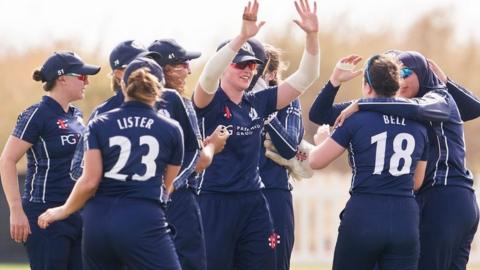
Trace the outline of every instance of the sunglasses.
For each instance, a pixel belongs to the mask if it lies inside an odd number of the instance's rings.
[[[75,77],[80,80],[84,82],[85,83],[87,81],[88,77],[88,75],[82,74],[70,73],[68,73],[64,75],[69,76]]]
[[[253,61],[242,61],[244,62],[235,63],[231,63],[231,66],[237,69],[242,70],[246,68],[247,67],[251,70],[256,70],[257,66],[257,62]]]
[[[407,67],[404,67],[400,69],[400,76],[402,79],[406,79],[407,78],[413,74],[413,70]]]

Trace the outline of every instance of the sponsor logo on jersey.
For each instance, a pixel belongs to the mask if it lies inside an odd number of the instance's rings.
[[[258,114],[254,108],[252,107],[250,110],[249,115],[252,121],[257,120],[259,118],[258,115]]]

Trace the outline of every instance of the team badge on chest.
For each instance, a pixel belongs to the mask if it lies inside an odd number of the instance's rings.
[[[56,123],[59,129],[68,129],[68,120],[66,119],[58,119]]]

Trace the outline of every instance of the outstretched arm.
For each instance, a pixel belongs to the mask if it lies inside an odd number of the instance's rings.
[[[339,60],[333,70],[329,80],[317,97],[312,105],[309,113],[309,117],[311,121],[317,124],[326,124],[333,126],[336,118],[340,115],[341,112],[351,104],[350,102],[334,104],[335,97],[342,83],[350,80],[358,76],[362,73],[362,70],[354,70],[356,65],[362,60],[362,57],[355,55],[349,55]]]
[[[223,72],[231,62],[244,43],[250,38],[256,35],[260,29],[265,23],[264,21],[257,23],[257,17],[259,5],[257,0],[255,0],[253,4],[249,3],[244,9],[242,25],[240,34],[238,35],[222,48],[219,50],[210,58],[200,76],[194,91],[193,99],[195,104],[198,108],[205,108],[213,99],[214,95],[218,88],[220,78]]]
[[[277,109],[281,109],[287,106],[296,98],[309,88],[308,87],[319,77],[320,53],[318,37],[318,29],[317,4],[314,0],[313,6],[313,10],[310,6],[308,0],[300,0],[295,2],[295,7],[300,17],[300,20],[293,20],[306,34],[306,38],[305,49],[301,60],[298,69],[281,83],[278,88],[277,105]]]

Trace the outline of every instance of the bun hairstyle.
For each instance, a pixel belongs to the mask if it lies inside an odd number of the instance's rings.
[[[47,82],[41,71],[37,69],[38,70],[34,70],[32,77],[34,81],[40,81],[44,83],[43,86],[44,91],[50,91],[55,87],[56,81],[57,80],[50,81],[52,82]]]
[[[379,96],[388,97],[394,96],[399,88],[400,74],[400,64],[398,60],[393,56],[388,54],[384,54],[380,55],[375,55],[370,58],[367,63],[364,74],[364,82],[370,86]]]
[[[156,76],[155,76],[150,73],[148,68],[141,68],[134,71],[128,78],[128,84],[126,87],[126,92],[127,96],[135,100],[145,103],[150,103],[155,100],[160,96],[163,89]]]

